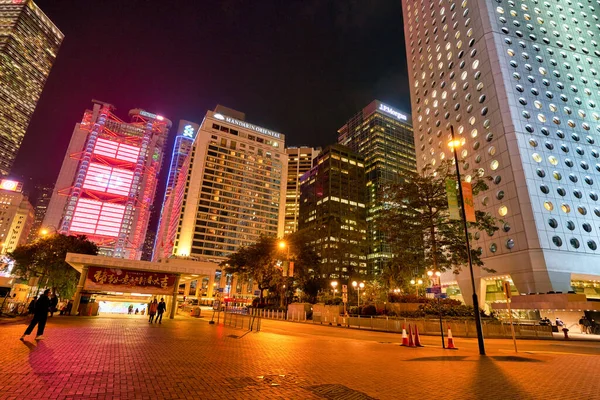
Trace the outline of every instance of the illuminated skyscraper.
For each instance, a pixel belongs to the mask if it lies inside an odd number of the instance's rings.
[[[17,246],[25,244],[34,220],[34,211],[26,196],[21,192],[22,188],[22,183],[5,179],[0,181],[0,256],[14,251]]]
[[[284,150],[284,135],[249,123],[239,118],[244,118],[244,114],[219,106],[213,111],[208,111],[197,134],[192,150],[182,169],[178,183],[175,188],[171,221],[162,220],[162,224],[170,224],[171,229],[158,228],[164,234],[157,238],[154,259],[163,258],[171,254],[209,260],[220,261],[235,252],[242,246],[254,243],[263,235],[282,236],[284,223],[285,187],[287,171],[287,156]]]
[[[349,120],[343,127],[338,130],[338,142],[363,156],[366,170],[368,238],[369,245],[368,264],[369,273],[376,275],[380,273],[384,265],[392,256],[390,247],[386,244],[384,235],[377,227],[377,219],[380,208],[377,200],[379,191],[387,185],[400,182],[407,173],[413,173],[416,169],[415,150],[412,126],[410,115],[396,110],[387,105],[375,100]]]
[[[108,103],[95,102],[93,109],[85,112],[82,121],[76,125],[42,226],[66,234],[84,234],[98,245],[102,254],[126,259],[140,259],[142,252],[163,155],[163,148],[171,123],[167,118],[138,109],[128,112],[132,122],[124,122],[113,114],[114,107]]]
[[[64,36],[32,0],[0,0],[0,176],[8,175],[19,149],[49,73],[56,58],[58,51]]]
[[[35,218],[32,226],[30,231],[28,241],[30,242],[37,239],[39,236],[39,229],[41,228],[49,203],[52,195],[53,187],[52,185],[36,185],[35,190],[36,200],[34,206],[35,214]]]
[[[285,213],[285,221],[284,234],[286,235],[297,231],[298,227],[299,206],[300,192],[300,177],[311,169],[313,160],[320,152],[320,148],[316,149],[309,147],[289,147],[285,150],[288,156],[288,168],[286,194]]]
[[[311,244],[321,258],[320,276],[323,278],[346,279],[367,274],[367,220],[365,173],[364,157],[338,144],[325,148],[315,161],[312,169],[301,177],[301,190],[298,229],[310,232]]]
[[[458,152],[465,181],[474,173],[492,177],[488,190],[475,197],[475,207],[500,219],[500,230],[492,235],[475,236],[472,246],[481,253],[486,267],[497,271],[493,274],[476,269],[476,278],[484,298],[486,286],[491,299],[502,281],[509,276],[519,293],[530,293],[592,289],[596,298],[600,293],[593,288],[600,272],[600,0],[511,1],[507,0],[486,1],[466,0],[429,2],[402,0],[418,165],[435,164],[453,157],[448,145],[451,124],[463,144]],[[460,273],[458,283],[466,300],[472,295],[468,273]]]
[[[161,212],[158,225],[158,229],[154,236],[156,242],[151,251],[151,259],[157,259],[168,257],[173,246],[173,242],[178,223],[179,211],[182,205],[183,198],[185,187],[185,182],[181,180],[186,176],[190,154],[192,149],[195,138],[200,126],[198,124],[184,120],[180,120],[176,136],[174,141],[172,155]],[[169,242],[165,246],[165,241]],[[167,255],[163,251],[168,251]],[[156,256],[152,255],[156,251]]]

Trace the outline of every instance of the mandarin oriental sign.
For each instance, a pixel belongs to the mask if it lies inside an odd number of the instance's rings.
[[[281,139],[281,134],[249,123],[242,121],[226,116],[222,116],[219,113],[214,115],[219,119],[217,115],[221,116],[223,120],[228,123],[236,125],[244,128],[249,129],[262,134],[270,136],[277,139]]]
[[[161,273],[133,270],[127,270],[115,268],[111,268],[95,267],[91,266],[88,270],[86,281],[84,286],[85,290],[94,290],[124,292],[136,292],[154,294],[162,294],[167,295],[172,294],[177,277],[175,274]]]

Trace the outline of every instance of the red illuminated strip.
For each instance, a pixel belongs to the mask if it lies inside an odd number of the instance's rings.
[[[132,186],[133,176],[133,171],[119,168],[112,168],[112,167],[97,163],[91,163],[89,167],[83,183],[83,188],[92,190],[120,195],[128,195]]]
[[[105,139],[99,138],[97,141],[93,151],[94,154],[96,154],[116,159],[131,162],[137,162],[141,149],[138,147],[120,143],[113,141]]]
[[[86,199],[79,199],[73,217],[70,230],[76,232],[113,237],[117,237],[121,229],[122,224],[125,211],[125,206],[116,204],[104,203],[98,201]]]

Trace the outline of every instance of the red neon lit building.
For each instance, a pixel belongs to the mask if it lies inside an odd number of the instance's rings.
[[[44,228],[54,228],[57,232],[76,235],[81,233],[99,245],[102,255],[131,259],[140,259],[150,216],[150,209],[154,198],[164,150],[164,146],[171,123],[168,119],[139,109],[129,111],[130,122],[121,121],[113,112],[115,108],[110,104],[94,101],[94,108],[85,112],[82,121],[76,125],[43,224]]]

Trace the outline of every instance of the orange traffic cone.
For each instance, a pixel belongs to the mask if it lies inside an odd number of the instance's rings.
[[[413,339],[412,329],[410,323],[409,325],[409,343],[408,347],[416,347],[414,342]]]
[[[448,324],[448,332],[447,336],[448,338],[448,342],[447,349],[458,350],[458,349],[459,348],[455,347],[450,326]]]
[[[402,342],[400,346],[408,346],[409,344],[409,342],[406,330],[405,325],[403,325],[402,334]]]
[[[425,347],[421,344],[419,336],[418,329],[417,325],[415,323],[415,346],[418,347]]]

